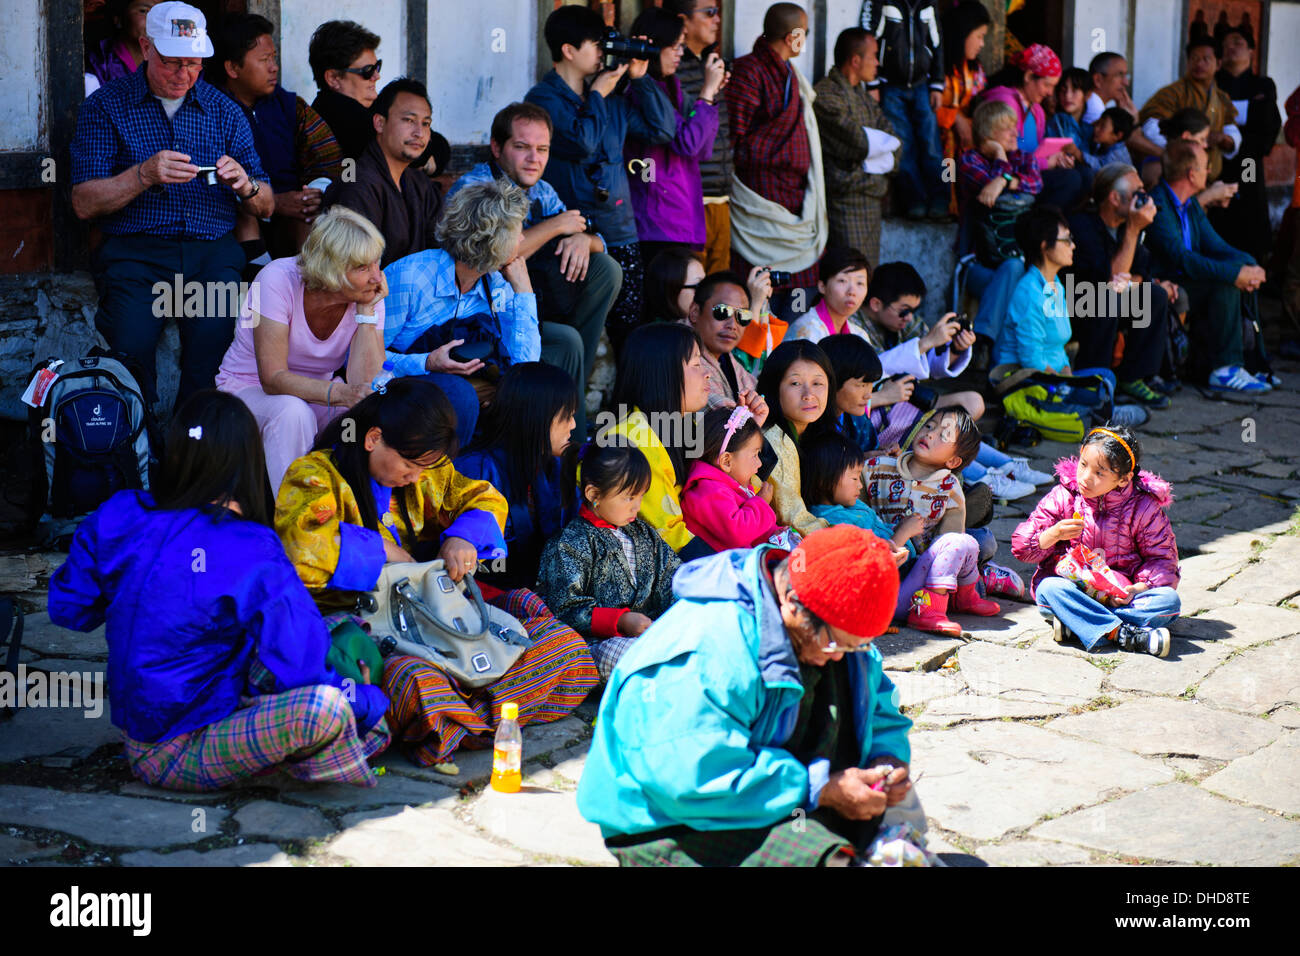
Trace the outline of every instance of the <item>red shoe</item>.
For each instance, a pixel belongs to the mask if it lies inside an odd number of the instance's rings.
[[[907,618],[907,625],[917,630],[951,636],[960,636],[961,628],[959,624],[947,618],[948,593],[922,588],[913,593],[912,606]]]
[[[984,598],[979,595],[974,583],[958,587],[952,597],[951,604],[953,612],[968,613],[983,616],[994,616],[1000,613],[1001,609],[999,604],[995,601]]]

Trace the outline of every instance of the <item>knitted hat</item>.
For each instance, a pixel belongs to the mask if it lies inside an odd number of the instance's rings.
[[[837,525],[808,534],[790,555],[789,564],[791,583],[800,602],[828,624],[860,637],[874,637],[884,632],[894,614],[899,587],[899,575],[888,545],[869,531],[849,525]]]

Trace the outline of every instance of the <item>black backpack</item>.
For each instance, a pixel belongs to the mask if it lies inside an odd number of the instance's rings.
[[[42,528],[42,539],[65,549],[81,520],[115,493],[125,489],[149,490],[160,457],[161,443],[153,417],[126,356],[95,349],[88,357],[62,362],[52,358],[36,366],[33,375],[50,368],[59,375],[44,394],[39,405],[29,408],[29,441],[33,456],[33,491],[31,499],[31,528]]]

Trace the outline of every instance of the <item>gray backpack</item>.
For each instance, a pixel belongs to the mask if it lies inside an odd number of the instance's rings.
[[[119,358],[96,354],[62,363],[55,370],[59,376],[48,389],[40,406],[29,409],[29,438],[34,452],[32,516],[44,539],[64,548],[81,520],[120,489],[149,490],[160,447],[152,415],[135,376]],[[35,374],[54,365],[55,358],[36,366]]]

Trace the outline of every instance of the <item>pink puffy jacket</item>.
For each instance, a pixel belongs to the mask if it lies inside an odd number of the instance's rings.
[[[771,505],[760,497],[746,491],[728,474],[702,460],[694,464],[681,493],[682,512],[688,529],[718,551],[753,547],[783,530]]]
[[[1062,541],[1046,552],[1039,546],[1039,535],[1059,521],[1069,519],[1077,512],[1082,515],[1086,526],[1079,540],[1090,548],[1104,550],[1106,564],[1136,583],[1177,588],[1180,578],[1176,540],[1166,510],[1173,500],[1170,483],[1147,471],[1139,471],[1139,480],[1091,501],[1080,493],[1075,482],[1077,458],[1059,460],[1055,470],[1060,482],[1045,495],[1028,518],[1012,534],[1011,550],[1018,560],[1039,565],[1030,587],[1034,593],[1041,579],[1055,574],[1055,563],[1067,551],[1068,543]]]

